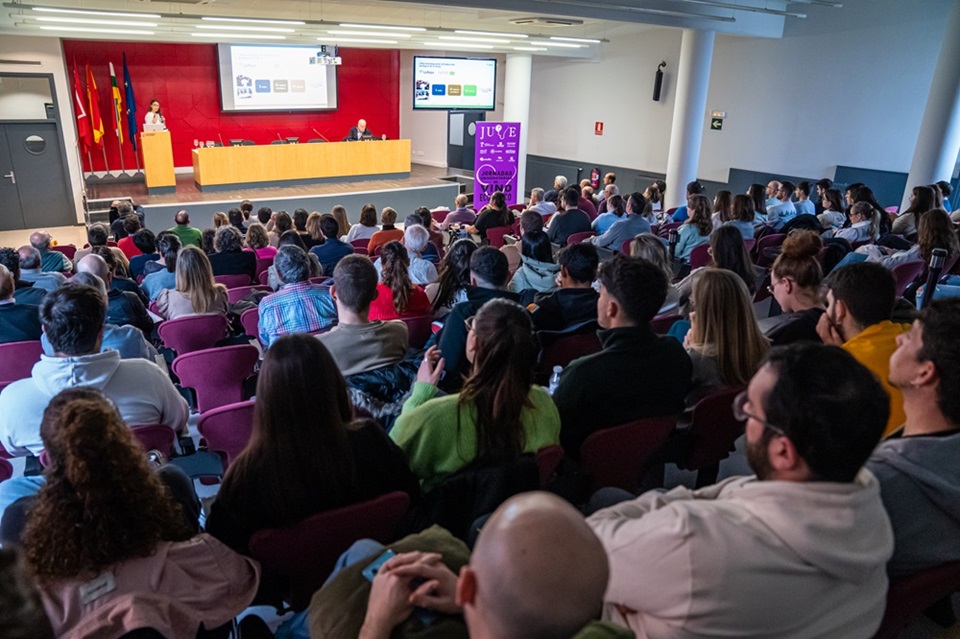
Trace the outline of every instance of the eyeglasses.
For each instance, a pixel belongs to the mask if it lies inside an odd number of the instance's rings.
[[[754,415],[748,413],[744,411],[744,407],[748,400],[747,391],[743,391],[734,398],[732,405],[733,415],[739,421],[745,421],[749,418],[761,423],[765,427],[776,433],[777,435],[787,437],[784,430],[765,421]]]
[[[771,285],[766,287],[768,292],[772,295],[775,293],[776,286],[782,282],[791,281],[791,278],[782,278],[776,281],[772,281]]]
[[[474,330],[474,328],[475,316],[472,316],[463,321],[467,330],[467,332]]]

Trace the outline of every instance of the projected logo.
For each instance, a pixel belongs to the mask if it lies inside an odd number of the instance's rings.
[[[430,95],[430,83],[425,80],[417,80],[415,84],[415,100],[428,100]]]
[[[252,78],[244,75],[238,75],[236,78],[236,97],[239,99],[248,99],[252,97],[253,93],[253,87],[252,89],[253,82]]]

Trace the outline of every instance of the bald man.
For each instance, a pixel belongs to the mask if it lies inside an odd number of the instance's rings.
[[[167,231],[174,233],[180,240],[182,246],[191,245],[201,247],[202,232],[198,229],[190,225],[190,220],[189,213],[185,210],[181,210],[176,213],[174,220],[176,225]]]
[[[382,566],[373,582],[365,620],[359,636],[363,639],[385,638],[418,606],[449,614],[463,613],[471,637],[475,639],[507,639],[527,637],[571,638],[594,617],[602,600],[609,574],[609,568],[603,548],[578,511],[555,495],[541,492],[530,492],[513,497],[498,508],[484,526],[468,565],[456,576],[432,553],[405,553],[392,558]]]
[[[17,251],[20,268],[20,278],[24,281],[32,283],[34,287],[49,291],[55,290],[68,280],[62,273],[53,271],[47,272],[42,271],[42,259],[40,251],[32,246],[22,246]]]
[[[40,230],[33,233],[29,239],[30,245],[39,251],[41,259],[41,270],[44,272],[68,272],[72,271],[73,267],[71,260],[65,255],[57,251],[51,250],[52,238],[48,232]]]
[[[351,127],[350,133],[347,139],[353,141],[365,139],[370,139],[375,136],[367,128],[366,122],[364,119],[360,119],[355,127]]]
[[[777,205],[780,201],[777,197],[781,187],[781,181],[773,180],[767,183],[765,191],[766,198],[766,206],[769,207]]]
[[[105,322],[119,326],[129,325],[140,329],[146,337],[150,336],[154,327],[154,322],[150,317],[143,302],[136,294],[111,287],[113,273],[103,257],[91,253],[77,262],[77,273],[88,273],[94,275],[102,281],[107,292],[107,309]]]

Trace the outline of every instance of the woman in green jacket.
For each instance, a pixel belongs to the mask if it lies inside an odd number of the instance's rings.
[[[494,299],[486,303],[473,318],[467,320],[468,331],[466,355],[473,367],[459,394],[435,397],[444,366],[439,350],[434,346],[426,353],[410,396],[389,435],[404,452],[414,473],[420,480],[425,491],[435,487],[443,478],[471,464],[494,465],[512,460],[524,453],[533,453],[543,447],[559,443],[560,422],[558,412],[547,392],[533,383],[537,347],[529,314],[519,305],[506,299]]]

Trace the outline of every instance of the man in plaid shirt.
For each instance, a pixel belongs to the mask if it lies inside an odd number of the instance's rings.
[[[282,285],[277,292],[264,298],[259,305],[259,338],[266,347],[281,336],[296,333],[306,333],[329,329],[337,322],[337,310],[328,288],[309,283],[309,257],[304,250],[296,246],[288,245],[279,249],[273,262]]]

